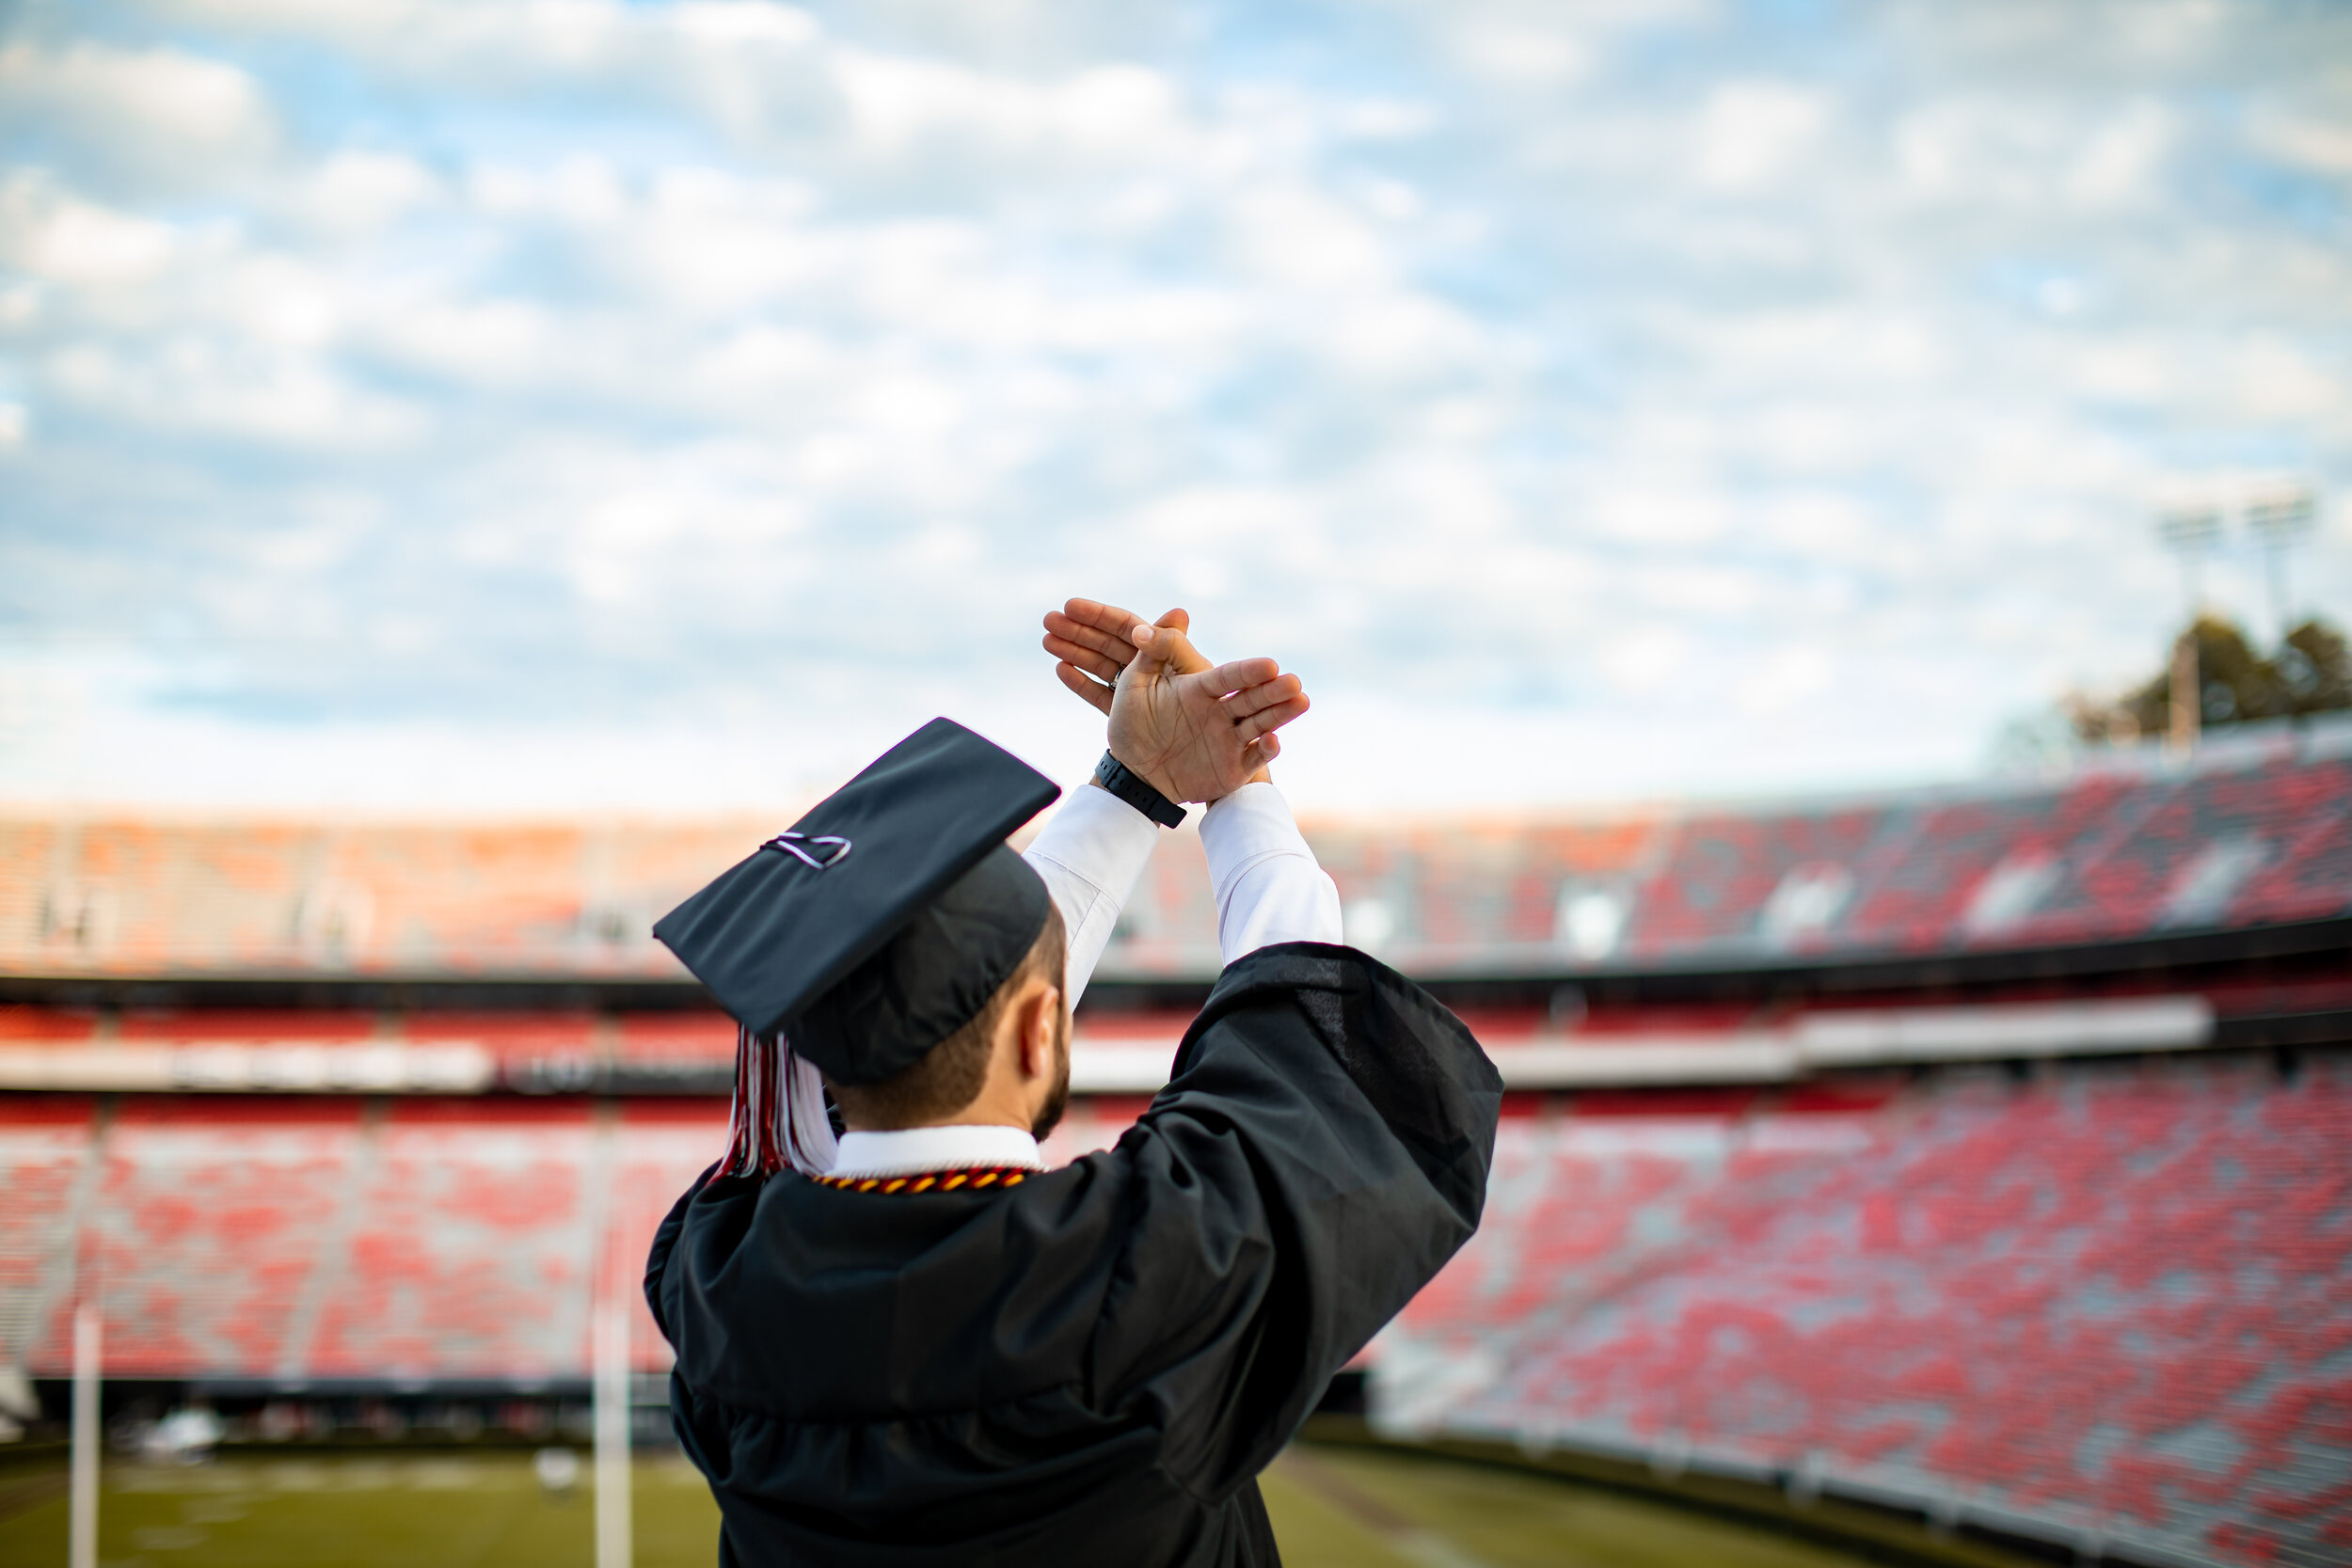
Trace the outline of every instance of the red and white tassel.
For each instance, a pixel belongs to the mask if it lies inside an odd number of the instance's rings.
[[[838,1144],[825,1108],[822,1076],[813,1065],[798,1057],[780,1036],[755,1036],[747,1029],[739,1029],[736,1076],[726,1154],[715,1176],[763,1179],[787,1166],[807,1177],[827,1174],[838,1159]]]

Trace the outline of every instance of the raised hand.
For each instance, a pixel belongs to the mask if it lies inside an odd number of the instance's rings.
[[[1130,610],[1082,598],[1072,598],[1061,610],[1046,613],[1043,647],[1057,659],[1056,674],[1069,689],[1107,717],[1112,708],[1114,689],[1120,671],[1132,661],[1137,650],[1134,628],[1151,624]],[[1188,636],[1171,666],[1181,674],[1209,671],[1212,663],[1189,644]],[[1190,618],[1181,608],[1165,613],[1155,625],[1188,634]]]
[[[1134,655],[1116,674],[1115,692],[1108,706],[1110,753],[1176,802],[1215,801],[1261,775],[1281,747],[1275,731],[1306,712],[1310,705],[1298,676],[1282,674],[1272,658],[1255,658],[1187,671],[1186,664],[1205,665],[1180,626],[1138,622],[1126,634]]]

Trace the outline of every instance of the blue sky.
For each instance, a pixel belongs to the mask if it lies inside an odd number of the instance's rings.
[[[2327,504],[2295,581],[2305,605],[2352,610],[2352,19],[2334,5],[1649,3],[614,5],[596,0],[209,0],[113,6],[32,2],[0,26],[0,799],[460,810],[766,808],[826,784],[934,712],[969,721],[1065,776],[1083,772],[1099,733],[1035,651],[1037,616],[1070,593],[1191,610],[1209,652],[1274,654],[1314,692],[1279,776],[1309,808],[1422,810],[1867,785],[1974,772],[2005,720],[2152,668],[2182,609],[2179,575],[2151,536],[2158,507],[2310,483]],[[2233,543],[2205,575],[2220,604],[2266,628],[2257,559]]]

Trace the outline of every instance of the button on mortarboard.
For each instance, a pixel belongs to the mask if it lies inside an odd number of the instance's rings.
[[[1004,839],[1058,796],[1058,786],[1006,751],[949,720],[936,719],[892,749],[793,825],[663,917],[654,930],[740,1023],[760,1036],[785,1028],[795,1049],[840,1083],[875,1083],[910,1065],[971,1018],[1019,964],[1043,927],[1050,900],[1041,881]]]

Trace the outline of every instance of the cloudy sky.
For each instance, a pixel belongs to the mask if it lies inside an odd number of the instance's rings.
[[[1359,811],[1847,787],[1973,773],[2004,720],[2152,667],[2182,610],[2181,578],[2150,531],[2157,507],[2290,480],[2320,487],[2324,518],[2294,580],[2304,604],[2352,610],[2352,8],[2216,0],[1849,5],[1828,0],[1048,5],[1037,0],[633,6],[603,0],[20,0],[0,21],[0,799],[439,809],[714,809],[794,800],[938,711],[966,719],[1063,776],[1084,772],[1100,734],[1035,649],[1039,613],[1072,593],[1191,611],[1211,654],[1277,656],[1318,698],[1279,772],[1304,805]],[[2215,598],[2267,629],[2258,557],[2233,541],[2205,574]]]

